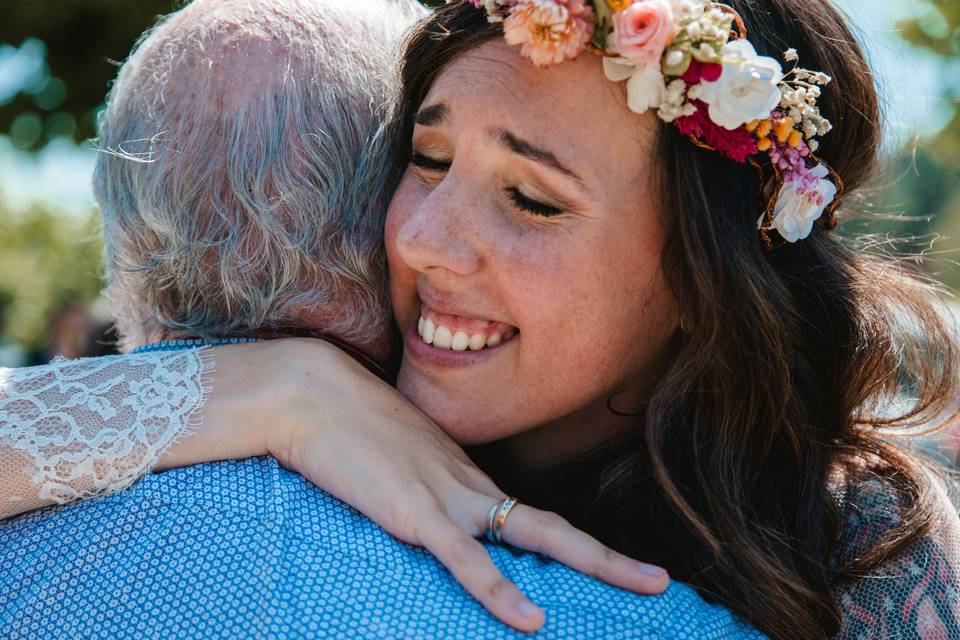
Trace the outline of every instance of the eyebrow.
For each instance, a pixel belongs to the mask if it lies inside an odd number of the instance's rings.
[[[447,120],[449,111],[445,104],[441,103],[419,110],[416,114],[414,118],[415,123],[422,126],[432,126]]]
[[[581,188],[589,194],[591,191],[581,177],[561,163],[557,157],[551,152],[536,146],[518,137],[504,129],[488,129],[487,134],[513,153],[548,166],[575,180]],[[445,103],[439,103],[419,110],[414,117],[414,122],[421,126],[432,126],[449,121],[449,109]]]
[[[513,153],[548,166],[572,178],[586,191],[590,191],[581,177],[560,162],[554,154],[519,138],[508,131],[503,129],[490,129],[488,134]]]

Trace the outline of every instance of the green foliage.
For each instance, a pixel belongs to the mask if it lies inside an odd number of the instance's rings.
[[[927,49],[945,58],[954,57],[960,54],[960,4],[953,0],[927,0],[924,4],[928,5],[928,9],[924,16],[902,21],[898,25],[903,39],[915,46]]]
[[[953,117],[932,141],[908,146],[902,153],[901,168],[903,177],[893,188],[894,197],[908,202],[912,214],[930,216],[933,220],[933,229],[945,239],[934,246],[929,265],[940,279],[955,289],[960,289],[960,270],[955,263],[960,257],[960,86],[955,82],[943,82],[944,99],[954,104]],[[941,78],[960,78],[960,3],[955,0],[925,0],[919,5],[926,9],[918,17],[902,21],[897,25],[902,38],[910,45],[938,56]]]
[[[101,288],[101,260],[102,246],[99,236],[99,224],[92,212],[86,216],[63,215],[35,207],[23,212],[12,212],[0,205],[0,299],[5,299],[6,334],[31,350],[43,345],[49,319],[58,306],[67,301],[87,302],[95,298]]]
[[[55,136],[71,136],[80,141],[95,137],[95,119],[119,64],[125,60],[138,36],[156,21],[157,17],[183,6],[188,0],[4,0],[0,31],[0,45],[20,48],[26,40],[40,48],[40,56],[45,55],[45,71],[37,82],[6,103],[0,102],[0,134],[9,134],[20,148],[37,150]],[[422,0],[428,7],[443,4],[443,0]]]
[[[102,103],[109,83],[116,73],[116,64],[126,58],[139,34],[154,22],[157,15],[167,13],[181,4],[178,0],[12,0],[4,0],[0,27],[0,43],[19,48],[28,39],[46,50],[46,67],[37,83],[5,105],[0,103],[0,133],[10,133],[21,148],[36,149],[42,147],[47,140],[58,135],[72,135],[77,141],[94,137],[95,114]]]
[[[926,0],[927,10],[922,16],[900,22],[898,26],[905,41],[918,48],[927,50],[940,58],[942,78],[960,78],[960,3],[955,0]],[[933,150],[944,163],[960,164],[960,107],[960,85],[956,81],[944,83],[945,98],[952,101],[955,106],[953,118],[938,136],[933,145]]]

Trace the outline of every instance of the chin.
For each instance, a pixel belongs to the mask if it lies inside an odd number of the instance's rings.
[[[402,374],[398,380],[397,389],[419,409],[440,426],[454,441],[463,446],[471,446],[485,444],[514,435],[523,429],[516,425],[507,423],[499,413],[491,412],[490,404],[474,405],[474,398],[464,399],[451,398],[441,390],[405,378]]]

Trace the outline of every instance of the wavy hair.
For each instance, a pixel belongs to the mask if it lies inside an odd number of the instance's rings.
[[[900,447],[896,437],[929,427],[945,415],[956,395],[957,333],[936,285],[905,263],[860,251],[819,227],[805,240],[767,252],[757,234],[759,174],[752,166],[736,164],[690,143],[671,126],[661,123],[656,143],[660,212],[666,240],[661,267],[683,318],[674,357],[654,387],[633,433],[604,452],[588,480],[597,488],[586,505],[557,504],[555,508],[576,525],[626,553],[657,562],[773,637],[807,639],[837,633],[842,617],[833,593],[838,586],[889,560],[930,530],[938,504],[923,462]],[[840,174],[849,194],[865,184],[874,168],[881,136],[877,95],[862,52],[840,13],[827,2],[800,0],[733,0],[728,3],[741,14],[759,53],[772,56],[793,46],[807,66],[834,77],[818,103],[835,128],[824,140],[818,154]],[[415,113],[434,80],[456,57],[503,34],[471,5],[455,3],[424,20],[406,43],[402,72],[402,95],[397,118],[400,139],[410,141]],[[844,478],[863,469],[886,478],[903,506],[900,522],[849,566],[832,566],[843,537],[835,493],[843,490]],[[549,491],[526,497],[541,506]]]
[[[100,121],[99,156],[93,181],[104,224],[108,288],[124,344],[128,347],[161,337],[179,336],[214,337],[284,330],[305,324],[307,316],[320,318],[325,329],[348,341],[361,344],[386,334],[389,322],[382,230],[388,197],[389,144],[382,134],[383,104],[393,84],[397,49],[402,34],[420,12],[413,0],[381,0],[356,3],[327,0],[280,0],[268,3],[200,0],[163,19],[142,37],[116,78]]]

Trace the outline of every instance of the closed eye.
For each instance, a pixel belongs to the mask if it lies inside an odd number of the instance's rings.
[[[417,152],[413,152],[411,156],[410,163],[418,167],[428,171],[445,172],[449,170],[450,166],[450,162],[438,160]]]
[[[522,191],[515,187],[510,187],[505,190],[509,198],[517,208],[532,214],[547,217],[551,217],[563,213],[562,209],[552,206],[526,196]]]

